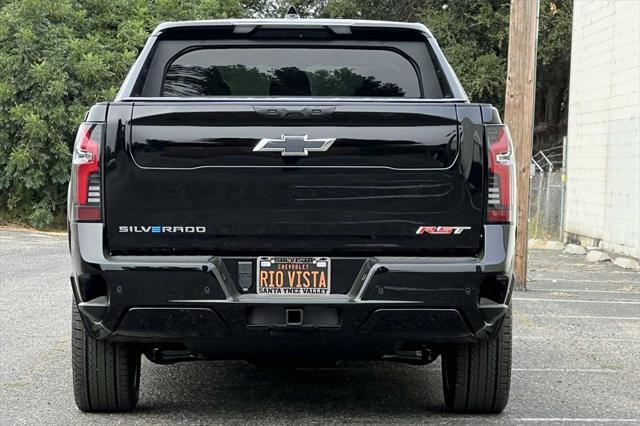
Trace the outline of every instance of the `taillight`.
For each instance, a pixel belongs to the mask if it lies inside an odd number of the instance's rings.
[[[102,195],[100,169],[100,157],[103,129],[103,124],[93,123],[83,123],[79,127],[74,147],[72,165],[72,176],[73,218],[77,221],[101,221],[101,216]]]
[[[503,125],[486,125],[485,130],[487,142],[488,168],[488,194],[486,220],[490,223],[511,223],[514,213],[513,208],[515,201],[515,182],[514,157],[510,134],[507,127]]]

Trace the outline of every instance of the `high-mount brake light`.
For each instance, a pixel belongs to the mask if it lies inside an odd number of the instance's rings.
[[[72,169],[73,218],[77,221],[101,221],[102,199],[100,168],[100,153],[103,131],[103,124],[97,123],[84,123],[79,126],[73,153]]]
[[[514,215],[513,207],[515,200],[514,171],[514,154],[509,131],[507,127],[503,125],[485,125],[485,131],[487,140],[488,170],[488,192],[486,221],[489,223],[511,223]]]

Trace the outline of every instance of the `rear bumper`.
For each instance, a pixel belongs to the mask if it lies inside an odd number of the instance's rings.
[[[87,330],[97,338],[160,345],[170,343],[180,344],[197,358],[250,358],[259,347],[261,351],[286,350],[289,355],[333,348],[336,353],[358,357],[379,355],[413,345],[435,346],[444,343],[478,340],[494,330],[508,308],[511,297],[514,229],[507,225],[485,225],[483,253],[476,258],[398,258],[382,257],[363,259],[361,267],[354,280],[346,286],[344,292],[327,296],[258,296],[242,289],[227,266],[236,259],[194,256],[106,257],[102,250],[102,224],[73,224],[71,232],[71,249],[73,261],[72,288]]]

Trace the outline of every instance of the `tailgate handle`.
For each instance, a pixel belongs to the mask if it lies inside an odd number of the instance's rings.
[[[318,118],[330,115],[335,111],[336,106],[253,106],[254,111],[258,114],[269,117],[278,118],[300,119],[305,118]]]

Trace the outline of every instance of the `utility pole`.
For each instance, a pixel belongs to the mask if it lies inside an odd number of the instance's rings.
[[[516,171],[517,197],[517,227],[515,269],[516,289],[526,289],[529,197],[529,180],[532,146],[534,120],[538,18],[539,0],[511,0],[506,92],[505,99],[505,122],[509,127],[515,147],[517,167]]]

